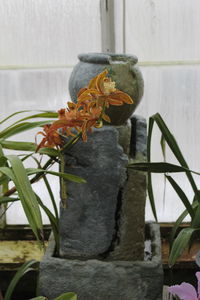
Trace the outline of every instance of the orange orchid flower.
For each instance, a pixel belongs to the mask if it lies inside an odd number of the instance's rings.
[[[37,133],[43,135],[43,140],[38,144],[37,150],[43,147],[53,147],[60,148],[62,145],[62,140],[58,132],[58,129],[61,129],[63,133],[67,136],[75,136],[81,132],[83,141],[87,141],[87,132],[91,132],[93,127],[99,128],[103,126],[102,119],[110,123],[110,118],[106,115],[104,111],[106,107],[109,107],[109,105],[123,105],[124,103],[131,104],[133,103],[131,97],[127,94],[115,88],[115,82],[107,77],[108,71],[104,69],[104,71],[92,79],[89,83],[88,87],[84,88],[79,91],[78,96],[77,103],[68,102],[68,107],[65,109],[60,109],[58,112],[58,120],[49,125],[45,125],[43,128],[43,132],[39,132]]]
[[[95,102],[96,106],[98,107],[102,107],[102,116],[101,116],[105,121],[109,122],[111,121],[109,117],[104,112],[104,108],[109,106],[110,105],[120,106],[124,104],[124,103],[128,104],[132,104],[133,102],[132,98],[126,93],[123,92],[117,89],[116,89],[114,81],[107,77],[108,72],[109,71],[105,70],[92,79],[89,83],[88,88],[84,88],[79,91],[78,98],[78,103],[81,105],[83,102],[85,106],[87,104],[85,103]]]
[[[62,142],[61,138],[58,132],[54,130],[51,130],[51,126],[53,125],[48,124],[43,126],[43,132],[38,132],[37,135],[40,134],[44,136],[44,137],[38,146],[36,150],[36,152],[41,148],[46,147],[54,148],[53,147],[59,148],[61,146]]]
[[[125,103],[130,104],[134,103],[131,97],[126,93],[119,90],[115,88],[115,82],[111,80],[111,78],[106,77],[109,71],[105,70],[104,71],[92,79],[89,83],[88,88],[85,88],[80,91],[78,95],[78,102],[82,102],[81,101],[86,99],[90,100],[96,98],[100,105],[102,106],[104,103],[107,108],[110,105],[122,105]]]

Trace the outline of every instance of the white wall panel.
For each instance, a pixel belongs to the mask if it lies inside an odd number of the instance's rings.
[[[16,111],[29,109],[36,110],[40,109],[43,110],[57,110],[66,106],[66,103],[70,98],[68,90],[68,82],[71,71],[70,67],[66,69],[62,69],[28,70],[0,70],[0,100],[1,108],[0,119],[1,119]],[[8,224],[26,224],[27,220],[20,203],[18,202],[11,205],[6,214]],[[47,191],[43,182],[39,182],[33,185],[34,190],[36,191],[44,203],[48,208],[52,208],[51,202]],[[34,142],[36,133],[40,129],[34,129],[11,138],[13,140],[20,140]],[[59,198],[59,179],[52,176],[49,176],[50,183],[55,196],[56,201],[59,207],[60,196]],[[26,167],[35,167],[34,161],[29,161],[29,165]],[[16,118],[12,119],[4,125],[9,124],[19,118],[19,114]],[[47,217],[43,214],[44,223],[49,223]],[[22,114],[20,117],[25,117]],[[0,128],[3,129],[3,124]]]
[[[78,54],[82,52],[90,52],[101,51],[100,13],[99,6],[99,0],[7,0],[0,0],[0,66],[23,65],[29,66],[64,65],[70,65],[76,63]]]
[[[188,163],[191,169],[200,172],[200,158],[199,160],[200,146],[199,115],[200,107],[200,65],[182,66],[175,65],[173,66],[141,67],[145,83],[145,93],[142,102],[135,113],[140,114],[147,118],[158,111],[164,119],[177,140]],[[167,183],[165,206],[163,203],[163,192],[164,188],[162,175],[156,175],[154,181],[154,186],[156,190],[156,205],[160,221],[174,221],[183,209],[181,202]],[[159,162],[162,158],[159,141],[160,137],[159,130],[156,130],[153,142],[153,152],[152,159]],[[192,201],[193,194],[189,184],[185,175],[175,175],[178,181]],[[172,154],[168,150],[167,155],[167,160],[173,163],[177,163]],[[147,207],[147,219],[152,219],[152,215],[148,204]],[[200,177],[196,176],[197,185],[200,187]]]
[[[155,61],[200,60],[200,17],[200,0],[126,0],[126,52],[135,54],[139,57],[140,61]]]
[[[66,101],[69,100],[68,83],[69,77],[71,73],[72,69],[70,68],[64,68],[62,69],[48,69],[26,70],[0,70],[0,92],[1,114],[6,114],[12,113],[18,110],[27,109],[36,109],[57,110],[61,106],[65,105]]]

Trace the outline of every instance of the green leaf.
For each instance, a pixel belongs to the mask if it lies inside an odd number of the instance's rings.
[[[151,117],[150,117],[152,124],[152,129],[153,127],[153,122],[155,121],[161,132],[168,145],[175,156],[177,160],[178,160],[182,167],[189,169],[188,165],[178,145],[176,140],[170,131],[162,118],[159,113],[156,113],[156,114]],[[190,171],[186,171],[186,174],[194,192],[194,193],[197,197],[199,202],[200,202],[200,197],[196,184]],[[149,162],[150,160],[150,156],[148,160]]]
[[[188,215],[188,211],[186,210],[184,210],[175,222],[170,235],[170,249],[172,246],[172,244],[176,234],[177,230],[183,221],[186,216]],[[195,197],[194,198],[192,205],[192,208],[195,213],[195,210],[198,206],[199,204]]]
[[[18,124],[13,126],[9,126],[9,127],[0,132],[0,139],[5,139],[14,135],[34,128],[44,126],[42,125],[48,124],[52,122],[52,120],[47,120],[47,121],[29,122],[20,123]]]
[[[152,179],[151,172],[148,172],[148,193],[151,206],[154,217],[156,221],[158,221],[157,216],[155,204],[155,202],[153,190]],[[149,118],[148,134],[147,137],[147,162],[149,163],[151,160],[151,143],[152,133],[154,121],[152,118]]]
[[[48,300],[46,297],[40,296],[38,297],[37,297],[29,299],[30,300]]]
[[[7,161],[6,157],[2,156],[0,158],[0,166],[4,166]]]
[[[161,141],[160,142],[163,156],[164,160],[165,163],[166,159],[166,142],[164,137],[162,133],[161,137]]]
[[[0,140],[0,144],[1,144],[3,148],[7,149],[16,150],[27,151],[31,151],[35,152],[37,147],[38,146],[34,143],[28,142],[24,142],[12,141]]]
[[[79,183],[86,183],[86,181],[82,178],[78,176],[66,173],[51,171],[43,169],[29,168],[26,169],[28,175],[43,173],[44,174],[49,174],[60,177],[66,180],[68,180]]]
[[[200,228],[194,228],[188,227],[190,228],[186,228],[182,229],[174,241],[172,246],[169,258],[169,265],[172,266],[174,265],[176,261],[181,255],[184,250],[188,247],[190,239],[191,239],[192,235],[195,231],[200,230]]]
[[[186,172],[190,172],[197,175],[200,175],[200,173],[189,169],[188,168],[173,164],[164,162],[142,162],[140,163],[133,163],[128,166],[128,167],[133,169],[135,170],[153,173],[175,173]]]
[[[148,189],[147,187],[150,202],[152,211],[155,219],[156,221],[157,222],[158,222],[156,210],[154,198],[152,183],[152,177],[150,172],[149,171],[147,175],[148,185]]]
[[[21,199],[17,198],[9,197],[1,196],[0,199],[0,204],[3,204],[13,202],[19,201]]]
[[[21,161],[17,156],[13,155],[9,155],[7,156],[6,156],[10,163],[13,171],[9,176],[13,181],[17,190],[20,199],[25,213],[31,227],[38,241],[43,240],[43,230],[41,214],[37,200],[34,191],[33,191],[25,169]],[[6,176],[9,173],[7,169],[7,173]]]
[[[191,226],[194,228],[200,228],[200,203],[197,207],[197,209],[196,209],[194,218],[193,218]]]
[[[194,171],[192,171],[187,168],[176,165],[170,163],[162,162],[143,162],[139,163],[134,163],[130,165],[129,164],[129,168],[133,168],[131,169],[142,171],[154,173],[172,173],[185,172],[189,171],[194,173],[200,175],[200,173],[198,173]]]
[[[34,114],[19,120],[16,122],[14,123],[18,123],[28,119],[37,118],[41,118],[39,117],[46,118],[56,118],[58,117],[58,113],[57,113],[53,111],[35,110],[38,112],[42,112],[39,114]],[[0,124],[2,124],[6,121],[14,116],[18,115],[19,114],[29,112],[33,112],[33,110],[21,110],[23,111],[18,111],[10,115],[1,121],[0,120]]]
[[[44,147],[45,148],[40,148],[38,152],[39,154],[43,154],[55,157],[59,157],[60,155],[60,151],[58,150],[57,149]]]
[[[174,189],[184,205],[186,209],[190,215],[192,220],[193,220],[194,215],[194,211],[191,204],[190,203],[187,197],[183,191],[180,187],[171,176],[167,175],[166,176],[167,180],[168,180]]]
[[[171,231],[170,236],[169,242],[170,244],[170,252],[171,250],[175,236],[179,227],[183,221],[186,216],[188,215],[188,211],[186,210],[184,210],[178,218],[174,224],[174,225]]]
[[[25,112],[29,112],[31,110],[21,110],[23,111],[19,111],[12,114],[7,117],[1,121],[0,120],[0,124],[2,124],[9,119],[18,114],[25,113]]]
[[[51,212],[43,203],[40,198],[37,194],[35,194],[38,202],[39,204],[42,208],[48,217],[50,222],[56,244],[56,252],[58,252],[60,243],[59,230],[59,223],[58,223],[59,221]]]
[[[9,141],[1,139],[0,142],[3,148],[7,149],[24,151],[28,151],[35,152],[37,148],[37,146],[35,143],[29,142],[28,142]],[[60,153],[60,151],[55,149],[51,148],[44,147],[44,148],[39,149],[38,153],[41,154],[45,154],[51,156],[59,157]]]
[[[38,118],[58,118],[58,113],[54,111],[44,111],[44,112],[36,114],[31,115],[23,118],[19,120],[14,123],[15,124],[31,119]]]
[[[14,174],[11,168],[7,167],[0,167],[0,172],[4,174],[14,182],[15,178]]]
[[[67,292],[69,293],[65,293],[54,299],[55,300],[77,300],[77,295],[76,294],[72,292]]]
[[[46,176],[44,174],[43,179],[45,184],[51,200],[54,210],[55,216],[57,223],[59,222],[59,215],[55,199],[54,195],[48,180]]]
[[[20,279],[28,272],[34,270],[32,267],[36,262],[34,259],[23,264],[19,269],[13,278],[8,287],[5,295],[4,300],[11,300],[11,297],[14,290]]]

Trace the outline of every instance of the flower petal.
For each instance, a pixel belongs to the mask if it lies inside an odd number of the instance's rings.
[[[103,83],[104,79],[108,73],[108,71],[106,68],[104,71],[100,73],[97,77],[96,83],[96,87],[98,90],[99,91],[102,93],[103,93],[102,86],[103,88]]]
[[[78,97],[86,90],[87,90],[86,86],[85,88],[81,88],[78,93],[77,96]]]
[[[102,119],[109,123],[111,123],[111,120],[109,116],[104,113],[103,112]]]
[[[196,272],[196,274],[195,274],[197,278],[198,282],[197,293],[198,291],[198,297],[200,297],[200,272]]]
[[[198,300],[196,291],[194,287],[191,284],[183,282],[181,285],[175,285],[168,288],[168,291],[172,294],[177,296],[182,300]]]
[[[97,76],[91,79],[88,85],[88,89],[95,89],[96,87],[96,82],[98,75]]]
[[[125,103],[129,104],[133,104],[134,102],[132,99],[127,93],[117,90],[116,92],[111,94],[110,97],[112,97],[112,98],[120,100],[124,102]]]

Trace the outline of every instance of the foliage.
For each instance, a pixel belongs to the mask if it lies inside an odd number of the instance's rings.
[[[82,137],[83,141],[87,141],[87,134],[91,131],[93,127],[98,128],[103,127],[103,120],[109,122],[110,118],[105,113],[105,109],[112,105],[132,104],[133,102],[129,95],[120,91],[115,88],[115,82],[113,82],[107,77],[108,71],[105,70],[90,81],[88,87],[81,89],[78,95],[77,103],[68,102],[68,107],[58,111],[58,113],[51,111],[40,111],[30,114],[31,111],[22,111],[16,112],[1,121],[0,124],[2,126],[13,119],[24,113],[29,114],[7,126],[0,132],[0,184],[3,188],[3,192],[0,198],[0,204],[6,205],[20,200],[29,223],[39,243],[44,246],[43,227],[41,213],[41,207],[45,212],[50,220],[58,251],[59,245],[58,212],[53,192],[47,178],[47,174],[60,177],[63,180],[68,180],[80,183],[85,183],[85,179],[63,172],[55,172],[50,169],[54,163],[60,163],[63,151],[70,147]],[[32,184],[41,179],[44,181],[55,211],[51,212],[44,204],[42,200],[32,189]],[[36,136],[42,135],[42,139],[39,144],[30,142],[7,140],[18,134],[38,127],[43,127]],[[24,163],[31,157],[36,164],[36,168],[26,168]],[[3,149],[9,149],[23,152],[16,155],[6,155]],[[64,134],[69,140],[64,146],[62,136]],[[40,155],[49,157],[45,162],[39,157]],[[11,181],[14,186],[9,188]],[[55,118],[59,120],[54,121]],[[41,119],[38,121],[34,120]]]
[[[200,193],[197,187],[192,174],[196,174],[200,175],[200,173],[190,170],[186,161],[174,137],[167,126],[162,118],[159,113],[158,113],[150,117],[149,122],[148,134],[147,149],[147,162],[141,163],[134,163],[129,167],[134,169],[147,172],[148,176],[148,193],[155,219],[157,219],[152,182],[151,173],[164,173],[165,177],[171,185],[179,197],[185,207],[185,211],[179,216],[174,225],[173,229],[171,233],[171,237],[169,263],[172,267],[176,261],[178,257],[182,254],[183,250],[189,246],[194,232],[200,231]],[[176,165],[165,162],[151,162],[151,143],[154,121],[160,129],[162,136],[161,141],[161,145],[163,153],[165,160],[165,144],[167,144],[180,164],[181,165]],[[192,203],[188,198],[183,190],[172,177],[169,173],[173,173],[176,172],[184,172],[188,179],[194,193],[194,197]],[[177,231],[180,225],[183,221],[187,214],[189,214],[191,218],[191,222],[189,227],[182,229],[176,238]]]

